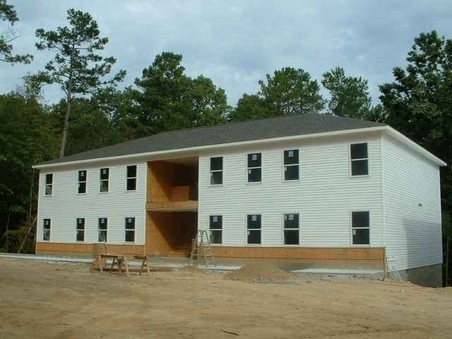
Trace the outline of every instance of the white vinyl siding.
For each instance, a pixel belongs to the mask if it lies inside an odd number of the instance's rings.
[[[85,218],[84,243],[97,243],[99,239],[98,229],[100,218],[108,218],[108,243],[115,244],[125,244],[124,223],[125,218],[131,216],[135,217],[135,240],[132,244],[141,245],[145,243],[145,210],[146,188],[146,163],[137,164],[137,183],[135,191],[127,191],[125,186],[127,171],[127,163],[112,163],[90,168],[83,167],[87,172],[87,194],[77,195],[78,175],[79,168],[69,168],[53,172],[53,196],[40,199],[39,204],[39,218],[48,218],[52,219],[51,232],[51,242],[62,243],[75,243],[75,220],[81,216]],[[109,194],[99,193],[100,168],[109,167]],[[38,241],[42,241],[43,227],[39,224]],[[40,175],[40,182],[45,182],[45,172]],[[40,185],[40,189],[45,189],[44,185]],[[44,195],[40,191],[40,196]]]
[[[440,193],[440,180],[438,166],[431,163],[421,156],[413,152],[390,137],[384,137],[383,142],[384,199],[385,213],[385,235],[386,253],[390,269],[400,270],[437,264],[442,263],[441,216]]]
[[[261,242],[262,246],[284,246],[284,234],[281,228],[282,216],[290,210],[304,216],[300,221],[300,247],[347,247],[352,246],[350,226],[350,211],[357,210],[370,211],[372,218],[371,239],[371,246],[382,246],[382,211],[380,149],[381,145],[378,136],[364,137],[330,139],[323,141],[305,141],[301,143],[289,143],[275,147],[251,147],[229,152],[223,152],[223,186],[215,187],[207,185],[210,173],[209,160],[215,154],[207,154],[199,159],[199,208],[198,225],[199,229],[208,229],[210,215],[219,214],[223,215],[223,245],[232,246],[243,246],[247,244],[247,214],[260,214],[262,219],[262,233]],[[349,151],[350,143],[368,143],[369,167],[369,175],[364,177],[351,178],[349,170],[350,162]],[[262,153],[262,185],[247,185],[247,177],[242,174],[247,168],[247,154],[251,153]],[[283,150],[299,149],[300,180],[284,181]]]

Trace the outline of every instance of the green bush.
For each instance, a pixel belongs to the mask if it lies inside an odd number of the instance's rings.
[[[14,230],[9,230],[2,235],[0,239],[0,252],[18,253],[23,240],[27,237],[23,246],[20,253],[35,253],[34,231],[32,231],[27,235],[29,228],[28,226],[23,226]]]

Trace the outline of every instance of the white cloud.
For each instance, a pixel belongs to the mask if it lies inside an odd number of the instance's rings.
[[[231,105],[235,104],[243,93],[255,93],[258,89],[258,79],[264,79],[266,74],[285,66],[305,69],[314,78],[320,80],[322,73],[340,65],[350,74],[368,79],[375,102],[379,94],[377,85],[392,80],[391,68],[404,64],[406,56],[417,34],[435,29],[442,35],[452,39],[452,25],[449,14],[452,10],[452,2],[444,0],[362,1],[358,0],[320,1],[273,0],[265,1],[249,0],[215,1],[211,0],[167,1],[124,0],[120,1],[103,0],[91,1],[33,0],[10,0],[17,10],[20,21],[16,27],[21,33],[21,37],[14,42],[15,53],[34,53],[35,61],[30,65],[11,65],[0,64],[0,93],[8,92],[21,83],[20,78],[27,72],[34,72],[42,68],[51,55],[36,51],[34,32],[37,28],[53,29],[66,24],[66,11],[72,7],[90,13],[98,23],[103,36],[108,36],[110,41],[104,53],[117,58],[117,69],[127,69],[126,85],[130,85],[136,77],[141,76],[142,69],[149,66],[156,55],[164,51],[171,51],[183,55],[183,63],[189,76],[203,75],[212,79],[216,85],[225,89]],[[50,102],[58,100],[61,96],[57,89],[47,93]]]

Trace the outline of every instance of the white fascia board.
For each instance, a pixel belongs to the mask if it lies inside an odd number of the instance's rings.
[[[416,152],[420,154],[435,164],[439,166],[447,166],[447,163],[442,160],[431,153],[424,148],[407,137],[393,128],[389,126],[385,126],[387,133]]]
[[[246,146],[257,144],[267,144],[293,141],[311,139],[325,138],[329,137],[362,134],[373,132],[384,131],[387,126],[379,126],[377,127],[363,128],[357,129],[318,133],[292,136],[236,142],[222,144],[218,144],[177,149],[125,155],[119,156],[72,161],[50,164],[36,165],[31,168],[38,169],[50,169],[83,164],[101,163],[113,161],[131,160],[136,161],[146,161],[151,160],[154,158],[167,159],[181,157],[189,157],[198,155],[205,151],[220,150],[237,147]]]

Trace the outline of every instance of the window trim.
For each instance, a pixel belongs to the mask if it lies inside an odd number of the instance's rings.
[[[110,189],[109,185],[110,177],[110,169],[109,167],[99,168],[99,193],[109,193],[109,189]],[[107,178],[105,179],[102,178],[102,172],[103,170],[107,170]],[[106,189],[104,192],[102,189],[102,185],[105,181],[106,183]]]
[[[125,222],[124,229],[125,233],[124,234],[124,242],[129,244],[130,243],[135,243],[136,241],[136,217],[132,216],[127,216],[129,217],[125,217]],[[127,228],[128,224],[128,219],[132,219],[133,221],[133,228]],[[133,233],[133,240],[127,240],[127,236],[128,232],[131,233]]]
[[[223,245],[223,236],[224,232],[223,223],[224,220],[223,215],[219,214],[215,214],[213,215],[209,215],[209,240],[210,244],[215,246],[222,245]],[[212,224],[212,218],[214,218],[215,217],[220,217],[220,224],[221,228],[217,229],[213,229],[211,228]],[[217,243],[218,242],[213,242],[211,241],[212,235],[212,231],[220,233],[220,237],[221,241]]]
[[[301,244],[301,225],[300,227],[301,221],[301,213],[299,212],[284,212],[282,216],[282,245],[286,247],[299,247]],[[296,244],[286,244],[285,237],[285,233],[286,229],[288,231],[292,231],[296,230],[298,233],[298,243]],[[286,228],[285,221],[286,221],[285,217],[290,214],[299,216],[298,217],[298,221],[297,228]]]
[[[80,195],[87,194],[88,188],[88,181],[87,177],[88,175],[88,171],[86,170],[78,170],[77,185],[77,194],[82,194]],[[84,184],[84,192],[80,192],[80,184]],[[80,180],[80,174],[83,173],[83,171],[85,176],[84,180]]]
[[[51,218],[43,218],[42,235],[42,241],[49,242],[50,242],[51,236]],[[46,232],[47,230],[48,232],[48,238],[45,236]],[[48,221],[48,229],[46,226],[46,221]]]
[[[246,230],[245,228],[246,234],[246,243],[245,241],[246,246],[262,246],[262,227],[263,221],[262,214],[260,213],[247,213],[246,216]],[[249,221],[248,223],[249,217],[254,216],[254,215],[260,217],[260,223],[259,228],[249,228]],[[249,243],[249,234],[250,230],[253,231],[259,230],[258,231],[260,232],[259,241],[260,239],[259,243]]]
[[[98,226],[97,228],[98,232],[98,236],[97,238],[99,243],[107,243],[108,241],[108,218],[106,217],[99,217],[98,220]],[[101,240],[100,236],[101,232],[105,232],[105,240]],[[101,228],[101,220],[104,219],[105,219],[105,228]]]
[[[370,247],[371,243],[371,214],[369,209],[358,209],[350,211],[350,242],[351,246],[360,247]],[[353,230],[356,229],[367,229],[369,234],[368,235],[369,240],[367,244],[355,244],[353,241]],[[367,212],[368,216],[368,226],[366,227],[353,227],[353,213],[359,213],[361,212]]]
[[[292,149],[284,149],[282,153],[283,175],[283,182],[295,182],[300,181],[300,176],[301,178],[300,171],[300,158],[301,152],[299,148],[294,148]],[[285,159],[285,152],[289,152],[290,151],[297,151],[298,155],[298,162],[295,164],[286,164]],[[286,168],[288,167],[298,167],[298,178],[296,179],[286,179]]]
[[[139,182],[137,181],[138,175],[138,166],[136,165],[127,165],[126,168],[126,181],[125,185],[126,183],[125,189],[126,187],[126,192],[136,192],[138,187],[137,183]],[[135,188],[133,189],[128,189],[128,186],[129,180],[134,180],[135,182]],[[135,176],[130,176],[129,178],[129,167],[135,167]]]
[[[86,223],[86,219],[84,218],[76,218],[76,242],[79,243],[85,242],[85,237]],[[83,236],[83,240],[80,240],[78,239],[79,233],[80,230]],[[83,228],[79,228],[80,222],[78,221],[82,221],[81,225],[82,223]]]
[[[218,186],[222,186],[224,183],[224,156],[215,156],[211,157],[208,157],[209,161],[209,186],[214,186],[212,187]],[[217,158],[221,158],[222,160],[221,166],[221,170],[216,170],[218,169],[212,170],[212,159],[216,159]],[[221,183],[212,183],[212,174],[215,173],[221,173]]]
[[[247,169],[246,176],[247,184],[262,184],[263,182],[263,169],[262,171],[263,166],[262,163],[263,159],[262,152],[254,152],[250,153],[247,153],[246,156]],[[249,176],[250,170],[255,170],[258,169],[260,170],[260,180],[258,181],[250,181],[250,177]],[[260,158],[260,166],[256,166],[250,167],[249,164],[250,159],[248,158],[253,155],[258,155]]]
[[[46,173],[44,176],[44,196],[53,196],[54,174],[53,176],[53,173]],[[47,178],[51,178],[50,182],[49,184]],[[50,192],[48,194],[48,188],[50,188]]]
[[[366,140],[366,142],[362,142],[350,143],[348,148],[349,152],[349,174],[350,178],[357,178],[368,177],[369,175],[369,144]],[[352,145],[359,145],[362,144],[366,144],[366,149],[367,157],[365,158],[360,158],[352,159]],[[364,161],[368,162],[367,163],[367,173],[365,174],[353,174],[353,162],[362,162]]]

